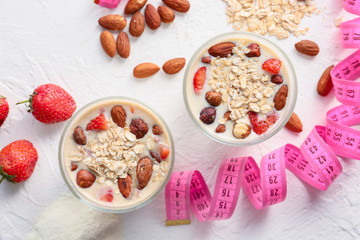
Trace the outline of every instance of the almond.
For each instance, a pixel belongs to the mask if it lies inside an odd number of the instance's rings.
[[[130,196],[132,184],[132,179],[131,175],[128,174],[126,178],[119,178],[118,181],[118,187],[122,195],[126,198],[128,198]]]
[[[71,171],[76,171],[78,167],[78,165],[72,162],[71,165]]]
[[[165,6],[159,6],[158,9],[157,9],[162,21],[165,23],[169,23],[173,22],[175,18],[175,14],[174,11],[169,8]]]
[[[276,94],[273,100],[275,109],[279,111],[285,107],[283,106],[285,106],[288,93],[288,89],[287,85],[282,85]]]
[[[327,96],[330,92],[333,87],[332,79],[331,78],[331,73],[330,75],[332,68],[333,70],[334,65],[331,65],[324,71],[318,82],[317,89],[318,94],[322,96]]]
[[[153,164],[152,160],[148,157],[144,157],[140,159],[137,165],[136,171],[136,175],[138,183],[138,189],[142,190],[142,189],[146,187],[151,177],[153,170]]]
[[[125,110],[121,105],[117,105],[113,107],[111,111],[111,115],[113,122],[117,124],[119,127],[124,128],[125,126],[126,119],[127,115]]]
[[[126,19],[123,16],[119,15],[109,15],[101,17],[98,21],[99,25],[100,25],[104,28],[111,30],[117,30],[121,31],[122,30],[126,27],[127,23]]]
[[[134,68],[133,73],[134,77],[139,78],[145,78],[153,75],[159,71],[160,69],[160,67],[155,64],[151,63],[143,63],[138,65]]]
[[[129,32],[132,36],[137,37],[141,36],[144,31],[145,27],[145,19],[143,15],[142,15],[140,11],[137,11],[133,16],[130,22],[129,28]]]
[[[287,85],[282,85],[279,89],[279,91],[275,94],[274,101],[273,99],[275,109],[279,111],[285,107],[287,95],[288,93],[288,89]]]
[[[161,157],[159,153],[154,151],[150,151],[150,153],[151,157],[155,159],[158,163],[161,163]]]
[[[182,70],[186,63],[186,59],[184,58],[174,58],[164,63],[164,65],[162,67],[163,71],[168,74],[175,74]]]
[[[74,130],[73,134],[73,138],[76,143],[80,145],[86,145],[87,140],[82,128],[79,126],[77,126]]]
[[[224,113],[223,118],[227,121],[231,119],[230,117],[231,113],[231,111],[228,111]]]
[[[303,128],[303,125],[300,119],[297,114],[293,112],[289,120],[285,126],[288,129],[294,132],[302,132]]]
[[[90,172],[86,170],[82,169],[83,170],[78,171],[76,177],[76,181],[79,187],[84,188],[88,188],[92,186],[96,179],[95,175]]]
[[[124,12],[125,10],[125,14],[132,14],[136,12],[142,8],[147,2],[147,0],[129,0],[126,6]]]
[[[219,124],[215,130],[216,133],[222,133],[226,131],[226,126],[223,124]]]
[[[159,14],[154,6],[148,3],[145,9],[145,20],[147,24],[150,29],[155,30],[160,27],[161,23],[161,19]]]
[[[124,58],[128,58],[130,54],[130,44],[128,36],[126,32],[120,32],[117,38],[116,45],[118,54],[122,57]]]
[[[318,45],[314,42],[309,40],[303,40],[295,44],[295,47],[297,51],[303,54],[310,56],[315,56],[319,53],[319,49]]]
[[[232,50],[235,46],[235,44],[231,42],[222,42],[224,43],[220,43],[213,46],[208,50],[208,52],[211,56],[218,57],[222,57],[220,58],[227,57],[230,53],[230,55],[234,54],[232,52]]]
[[[190,4],[188,0],[163,0],[164,3],[169,7],[175,10],[175,11],[182,12],[187,12],[190,8]]]
[[[100,41],[103,48],[106,54],[111,57],[114,57],[116,52],[116,45],[114,37],[109,31],[103,31],[100,36]]]
[[[205,56],[203,57],[202,57],[201,61],[206,64],[212,63],[211,62],[211,56]]]

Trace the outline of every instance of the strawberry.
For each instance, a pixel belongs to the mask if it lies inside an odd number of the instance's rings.
[[[2,149],[0,153],[0,176],[2,176],[0,183],[5,179],[13,183],[18,183],[26,181],[32,174],[34,170],[36,163],[38,159],[38,155],[36,150],[33,146],[32,143],[26,140],[20,140],[11,143]]]
[[[261,135],[262,134],[268,130],[269,126],[268,122],[263,120],[260,121],[259,122],[257,113],[251,111],[249,112],[248,113],[251,124],[253,128],[253,130],[257,135]]]
[[[100,114],[100,115],[90,121],[87,125],[86,130],[106,130],[108,129],[108,125],[105,117],[104,114]]]
[[[258,135],[260,135],[264,133],[268,130],[268,128],[274,124],[275,124],[278,119],[278,116],[276,112],[273,112],[267,115],[265,120],[258,120],[258,116],[257,113],[250,111],[248,113],[251,124],[253,127],[253,131]]]
[[[257,122],[253,124],[252,123],[253,129],[253,131],[258,135],[260,135],[264,133],[268,130],[269,126],[267,122],[263,120]]]
[[[9,106],[7,101],[6,98],[0,95],[0,127],[2,126],[4,122],[8,115],[9,111]]]
[[[272,112],[266,116],[266,122],[267,122],[269,126],[271,126],[276,123],[276,122],[278,119],[278,114],[274,111]]]
[[[254,111],[249,111],[248,114],[251,124],[252,124],[258,121],[257,113],[253,112]]]
[[[105,189],[101,189],[99,195],[100,200],[103,201],[108,202],[112,202],[114,198],[113,194],[113,190],[110,188],[103,188]]]
[[[262,69],[266,71],[271,73],[278,74],[280,72],[281,64],[282,64],[280,60],[272,58],[265,61],[262,66]]]
[[[168,156],[170,152],[170,150],[168,146],[161,144],[160,147],[160,153],[161,159],[165,159],[167,156],[168,158]]]
[[[28,100],[21,102],[16,104],[29,103],[29,108],[28,112],[32,112],[33,116],[38,120],[43,123],[47,124],[51,124],[60,122],[68,120],[72,116],[76,109],[76,104],[74,100],[70,94],[59,86],[52,84],[45,84],[36,88],[33,93]]]
[[[193,83],[194,89],[197,94],[201,93],[200,92],[203,88],[206,78],[206,67],[200,67],[196,72],[193,79]]]

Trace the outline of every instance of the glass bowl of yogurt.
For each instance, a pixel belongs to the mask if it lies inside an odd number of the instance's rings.
[[[297,96],[297,79],[292,63],[284,51],[279,47],[269,40],[256,34],[245,32],[231,32],[216,36],[203,44],[193,55],[187,66],[183,83],[183,96],[188,113],[197,126],[210,137],[222,143],[239,146],[244,146],[259,143],[273,136],[283,128],[289,119],[294,109]]]
[[[172,136],[168,127],[163,119],[149,107],[139,101],[125,97],[108,97],[88,103],[77,112],[66,125],[61,137],[59,148],[59,164],[63,179],[73,194],[86,204],[96,209],[106,212],[120,213],[132,211],[141,208],[156,198],[165,187],[171,175],[174,163],[175,150]]]

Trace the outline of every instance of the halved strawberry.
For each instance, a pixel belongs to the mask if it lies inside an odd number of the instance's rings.
[[[250,111],[249,110],[248,114],[251,124],[253,124],[253,123],[258,121],[258,117],[256,112]]]
[[[112,202],[114,198],[113,194],[113,190],[110,188],[104,188],[106,189],[101,189],[99,195],[100,200],[103,201],[108,202]]]
[[[160,153],[161,159],[165,159],[167,156],[168,158],[168,156],[170,152],[170,150],[168,146],[161,144],[160,147]]]
[[[271,113],[267,115],[266,120],[269,125],[270,126],[271,126],[276,123],[276,122],[278,119],[278,114],[274,111],[272,112]]]
[[[263,120],[257,122],[253,125],[253,131],[258,135],[260,135],[264,133],[268,130],[269,126],[267,122]]]
[[[87,125],[86,130],[104,130],[108,129],[108,125],[105,117],[104,114],[100,114],[100,115],[90,121]]]
[[[280,60],[273,58],[265,61],[262,66],[262,69],[266,71],[271,73],[278,74],[280,72],[281,64],[282,64]]]
[[[249,112],[248,113],[251,124],[253,128],[253,131],[258,135],[260,135],[267,131],[269,127],[269,123],[265,120],[263,120],[259,121],[258,118],[257,113],[251,111]]]
[[[9,113],[9,105],[5,97],[4,97],[0,95],[0,127],[2,126],[7,117]]]
[[[194,89],[197,94],[201,93],[200,92],[203,88],[204,84],[206,80],[206,67],[200,67],[196,72],[193,79],[193,83]]]

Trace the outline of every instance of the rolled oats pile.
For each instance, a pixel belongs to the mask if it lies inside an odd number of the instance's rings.
[[[82,163],[99,175],[98,181],[103,183],[107,180],[117,182],[119,178],[125,178],[128,172],[130,173],[135,171],[140,155],[143,151],[144,145],[139,143],[135,135],[131,133],[129,128],[125,127],[125,128],[118,127],[113,121],[109,120],[109,129],[105,131],[102,131],[97,134],[97,139],[92,139],[88,141],[87,145],[83,146],[78,146],[78,151],[77,151],[70,155],[70,161]]]
[[[247,117],[247,112],[250,111],[266,114],[270,112],[274,109],[274,104],[273,100],[275,84],[270,81],[270,76],[264,73],[262,69],[261,63],[258,58],[248,58],[244,55],[250,51],[244,41],[240,41],[237,47],[233,48],[233,56],[230,55],[226,58],[213,58],[211,62],[211,76],[209,82],[214,91],[221,93],[223,102],[227,103],[227,108],[231,111],[230,118],[237,123],[243,122]],[[220,124],[224,124],[227,120],[223,118],[218,120]]]
[[[279,39],[285,39],[289,37],[290,33],[296,36],[305,35],[308,30],[308,27],[301,29],[299,27],[301,20],[305,15],[310,16],[315,13],[318,15],[319,11],[315,4],[312,0],[254,0],[224,0],[228,6],[226,10],[227,18],[228,23],[232,23],[235,30],[239,30],[253,32],[262,35],[268,34],[270,35],[274,35]]]

